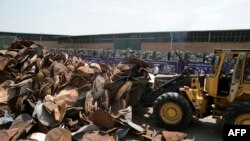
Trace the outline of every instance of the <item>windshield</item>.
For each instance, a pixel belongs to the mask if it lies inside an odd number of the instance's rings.
[[[244,77],[244,83],[248,83],[249,85],[250,81],[250,54],[247,54],[245,64]]]
[[[220,58],[219,56],[215,56],[212,61],[212,66],[210,74],[211,77],[214,77],[216,74],[217,70],[219,66]]]

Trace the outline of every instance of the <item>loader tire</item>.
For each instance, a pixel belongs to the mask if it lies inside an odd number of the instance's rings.
[[[231,105],[227,110],[223,116],[224,122],[224,124],[237,125],[250,125],[250,102],[248,101],[240,101],[242,102],[238,102]]]
[[[187,99],[184,95],[177,93],[173,92],[169,92],[167,93],[166,93],[157,98],[157,99],[154,103],[153,110],[153,114],[156,118],[159,124],[159,125],[164,127],[168,130],[176,130],[174,131],[184,130],[190,123],[192,119],[192,108],[189,101]]]

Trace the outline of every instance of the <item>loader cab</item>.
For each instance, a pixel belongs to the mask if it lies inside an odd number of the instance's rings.
[[[217,50],[216,49],[214,58],[211,65],[212,65],[211,72],[210,74],[206,76],[206,90],[210,96],[215,97],[219,96],[220,97],[224,97],[228,98],[228,101],[231,102],[236,98],[240,90],[241,91],[244,86],[244,90],[245,90],[249,89],[250,85],[250,50]]]
[[[228,82],[229,84],[231,80],[227,77],[229,77],[223,69],[223,65],[225,64],[226,53],[224,52],[215,52],[215,54],[212,61],[211,66],[211,70],[210,74],[206,76],[206,87],[205,85],[206,90],[209,94],[210,96],[215,97],[218,95],[226,95],[229,93],[229,89]]]
[[[228,98],[229,103],[230,102],[245,100],[250,100],[250,52],[248,51],[249,52],[244,52],[240,53],[237,59],[236,65],[235,66],[235,70],[232,77],[232,82],[230,88],[230,92],[227,98]]]

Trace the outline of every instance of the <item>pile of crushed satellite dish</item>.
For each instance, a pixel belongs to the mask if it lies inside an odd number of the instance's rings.
[[[154,132],[145,127],[132,122],[132,108],[139,99],[147,82],[147,75],[148,64],[142,60],[134,58],[125,59],[122,63],[113,68],[106,64],[101,64],[93,63],[89,64],[78,58],[71,58],[65,53],[61,52],[55,55],[46,50],[40,45],[30,41],[16,41],[6,50],[0,50],[0,113],[0,141],[16,140],[23,141],[53,141],[58,140],[63,141],[80,140],[85,141],[89,140],[102,141],[106,140],[110,141],[124,139],[129,133],[134,133],[139,140],[170,140],[177,139],[182,140],[187,136],[184,133],[164,131],[160,132]]]

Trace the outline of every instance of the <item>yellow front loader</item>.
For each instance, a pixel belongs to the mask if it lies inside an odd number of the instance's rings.
[[[178,91],[172,92],[167,92],[160,95],[154,103],[154,113],[161,125],[164,125],[167,129],[172,130],[180,130],[186,128],[189,124],[194,115],[198,118],[202,118],[211,115],[215,118],[219,118],[222,116],[226,124],[246,125],[250,125],[250,50],[223,50],[217,49],[214,54],[214,58],[212,64],[211,73],[202,78],[199,75],[199,73],[195,75],[190,75],[191,80],[189,85],[180,87]],[[228,73],[223,70],[225,66],[229,65],[230,63],[234,68]]]

